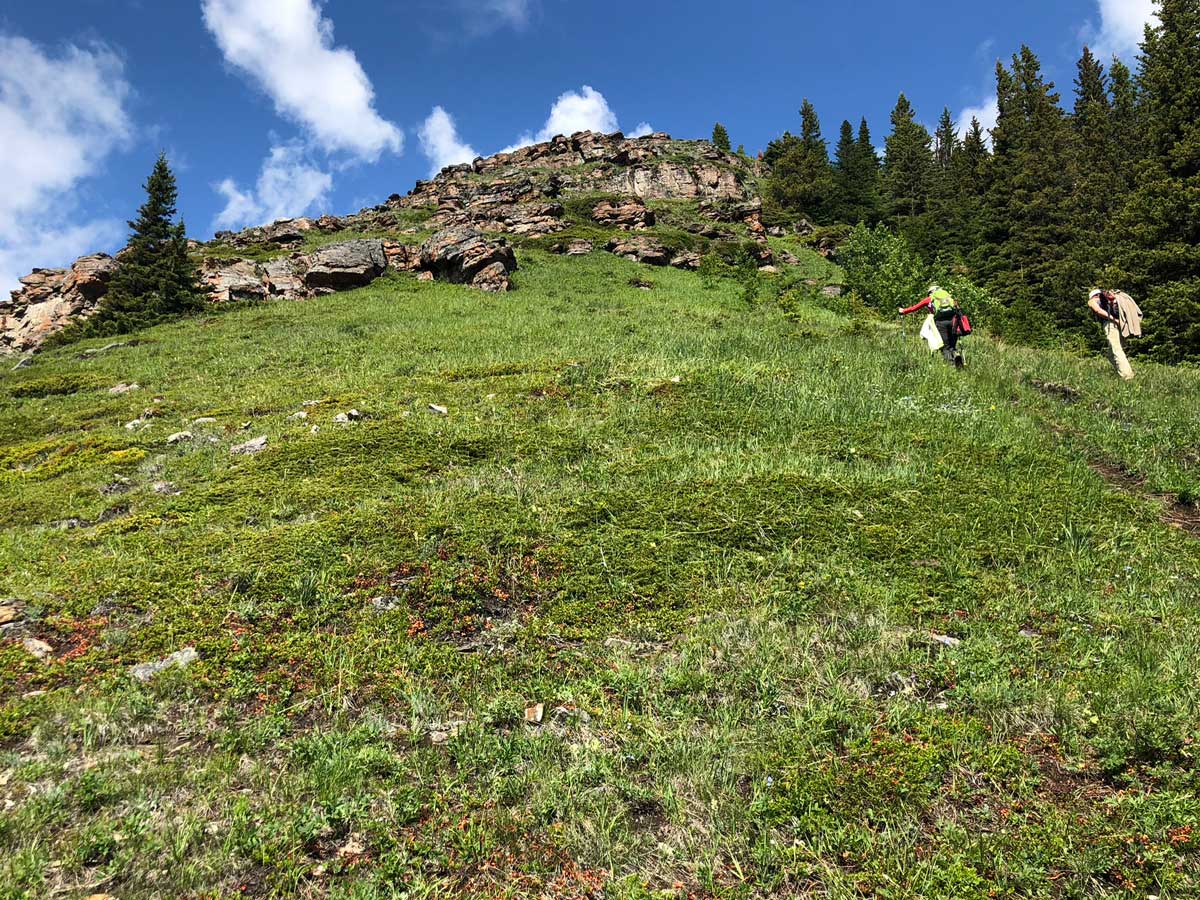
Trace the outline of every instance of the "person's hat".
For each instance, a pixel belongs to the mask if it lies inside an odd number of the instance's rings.
[[[1089,295],[1089,299],[1097,297],[1102,295],[1103,293],[1102,289],[1098,288],[1094,288]]]
[[[930,294],[934,293],[942,289],[939,284],[931,284],[928,290]]]

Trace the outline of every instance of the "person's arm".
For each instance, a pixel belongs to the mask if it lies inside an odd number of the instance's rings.
[[[928,296],[918,303],[906,309],[904,308],[899,308],[898,311],[900,315],[908,315],[931,305],[932,304],[932,300],[931,296]]]
[[[1100,297],[1090,297],[1088,304],[1089,308],[1100,318],[1114,323],[1119,321],[1114,317],[1103,307]]]

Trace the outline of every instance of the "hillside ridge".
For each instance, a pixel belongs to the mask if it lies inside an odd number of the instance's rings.
[[[747,252],[761,268],[796,262],[793,257],[777,260],[762,222],[758,183],[762,165],[744,156],[723,152],[707,141],[676,140],[661,132],[642,137],[582,132],[444,169],[431,180],[417,182],[407,195],[393,194],[383,203],[346,216],[298,217],[238,231],[218,232],[210,242],[189,244],[212,302],[307,298],[367,285],[389,270],[411,273],[424,280],[445,280],[499,293],[509,290],[517,261],[508,244],[531,244],[578,256],[598,247],[641,263],[696,269],[715,244],[724,255]],[[118,261],[106,254],[90,254],[61,269],[35,269],[0,307],[0,353],[36,352],[48,336],[95,313]],[[565,240],[540,244],[559,235]]]

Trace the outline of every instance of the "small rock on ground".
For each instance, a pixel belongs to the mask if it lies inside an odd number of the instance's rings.
[[[435,404],[430,404],[428,408],[432,412],[437,415],[444,416],[448,415],[448,408],[446,407]]]
[[[192,440],[193,436],[191,432],[184,431],[170,435],[167,439],[167,445],[174,445]]]
[[[21,613],[15,604],[4,604],[0,606],[0,625],[5,625],[16,621],[21,617]]]
[[[38,659],[43,661],[49,658],[53,655],[53,647],[49,644],[43,641],[32,638],[28,638],[23,641],[23,646],[25,650]]]
[[[266,449],[268,442],[268,438],[263,436],[232,447],[230,452],[234,455],[254,455]]]
[[[957,647],[962,643],[961,639],[950,636],[933,633],[931,636],[936,643],[949,648],[953,648]]]
[[[130,670],[132,677],[141,682],[148,682],[161,673],[172,668],[184,668],[199,659],[199,654],[194,648],[188,647],[157,661],[145,663],[133,666]]]
[[[139,389],[140,386],[136,383],[120,383],[109,389],[109,393],[113,395],[119,395],[131,392]]]

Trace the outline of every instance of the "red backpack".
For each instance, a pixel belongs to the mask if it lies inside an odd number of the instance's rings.
[[[954,324],[955,332],[959,337],[969,336],[974,332],[968,315],[960,310],[955,317]]]

